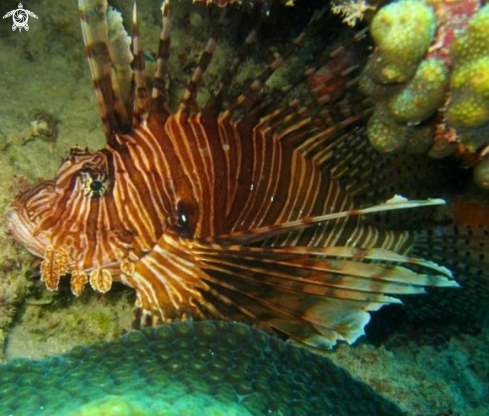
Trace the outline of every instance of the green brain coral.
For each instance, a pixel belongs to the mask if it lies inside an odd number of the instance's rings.
[[[130,332],[117,341],[100,342],[88,347],[76,347],[69,353],[39,361],[15,360],[0,367],[0,415],[36,416],[40,414],[63,416],[164,416],[276,415],[289,416],[354,415],[401,415],[399,408],[378,395],[368,386],[354,379],[345,371],[326,358],[289,344],[244,325],[221,322],[184,322]]]

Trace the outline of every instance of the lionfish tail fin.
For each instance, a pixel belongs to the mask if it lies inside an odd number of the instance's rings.
[[[401,255],[388,250],[376,249],[359,249],[348,247],[330,247],[322,248],[296,247],[273,248],[215,244],[185,240],[181,243],[186,245],[195,262],[206,274],[205,280],[210,289],[203,295],[221,310],[229,309],[227,316],[232,319],[250,318],[259,326],[272,328],[298,341],[317,347],[332,347],[339,339],[351,343],[364,333],[364,327],[370,318],[369,312],[379,310],[383,305],[402,302],[396,296],[422,294],[427,286],[444,287],[457,287],[457,283],[452,279],[450,271],[432,262]]]
[[[79,0],[79,12],[86,53],[97,98],[104,130],[107,141],[110,145],[114,140],[114,133],[130,131],[131,127],[130,108],[130,95],[132,72],[130,65],[133,58],[129,47],[130,39],[122,24],[122,19],[119,12],[109,7],[106,0]]]

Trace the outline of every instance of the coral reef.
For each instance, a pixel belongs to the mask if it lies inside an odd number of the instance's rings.
[[[434,157],[443,157],[456,152],[463,155],[467,163],[472,166],[482,163],[488,145],[489,119],[489,83],[487,74],[489,70],[489,42],[487,36],[489,29],[489,5],[482,7],[476,0],[457,0],[453,2],[421,0],[399,0],[386,5],[377,12],[370,26],[371,34],[376,46],[362,74],[361,85],[363,92],[373,100],[376,108],[368,127],[368,136],[373,147],[382,152],[405,150],[429,154]],[[475,169],[475,179],[482,187],[488,187],[487,169],[480,167]],[[421,146],[409,146],[406,136],[422,136]]]
[[[453,64],[450,86],[451,95],[446,109],[445,116],[447,125],[452,127],[457,132],[457,141],[462,144],[465,152],[477,155],[474,177],[476,182],[484,188],[489,189],[489,175],[487,153],[489,149],[489,83],[489,28],[489,5],[486,5],[473,16],[465,30],[454,41],[451,52]]]
[[[448,81],[448,69],[445,63],[442,59],[433,57],[422,61],[419,65],[413,77],[399,93],[392,98],[388,104],[389,110],[396,122],[417,124],[427,119],[436,113],[438,109],[444,102],[445,91]]]

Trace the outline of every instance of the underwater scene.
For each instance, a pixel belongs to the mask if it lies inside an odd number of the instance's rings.
[[[137,0],[30,0],[0,1],[0,31],[0,416],[191,415],[346,415],[489,416],[489,5],[483,0]]]

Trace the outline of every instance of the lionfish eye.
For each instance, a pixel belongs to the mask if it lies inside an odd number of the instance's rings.
[[[105,172],[99,171],[97,172],[82,172],[82,186],[84,195],[91,197],[100,197],[104,195],[107,191],[109,184],[109,180]]]
[[[90,189],[94,192],[95,192],[99,193],[103,188],[103,184],[100,180],[94,179],[91,183],[90,185]]]

